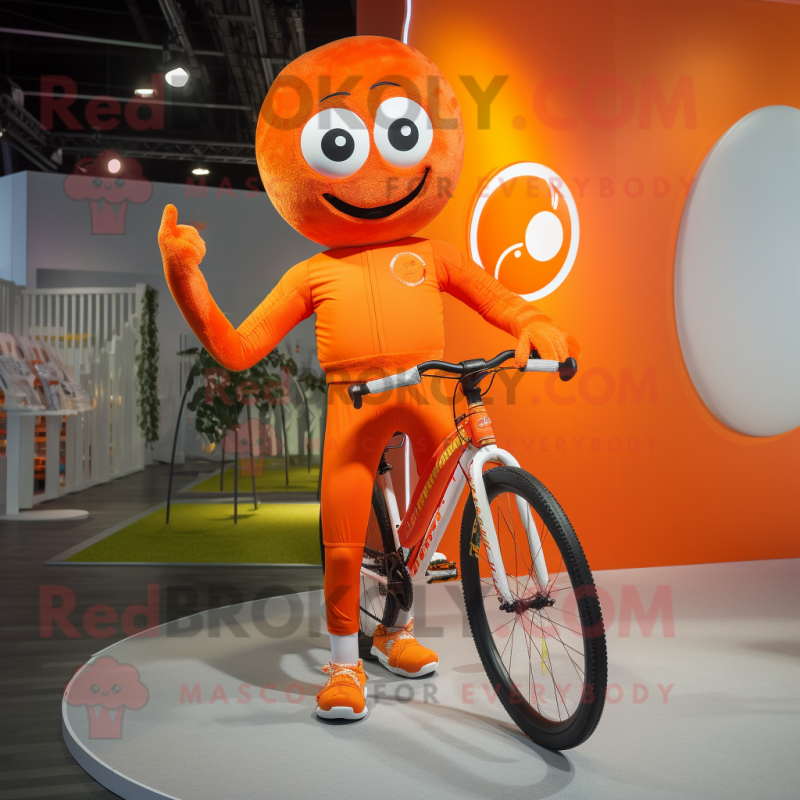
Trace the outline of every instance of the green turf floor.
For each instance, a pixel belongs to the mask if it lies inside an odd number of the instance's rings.
[[[67,561],[90,562],[231,563],[320,564],[319,533],[319,505],[314,503],[262,503],[256,511],[251,503],[239,502],[238,525],[233,523],[233,504],[201,503],[172,503],[170,525],[165,525],[165,509],[161,509],[69,557]]]
[[[287,487],[284,463],[265,463],[262,475],[256,477],[256,492],[317,492],[319,477],[319,466],[312,465],[310,473],[306,465],[289,466],[289,483]],[[219,492],[220,488],[219,474],[218,473],[190,489],[194,492]],[[242,475],[240,470],[238,489],[241,496],[252,492],[252,477]],[[234,471],[232,467],[226,467],[223,486],[223,491],[232,493],[234,489]]]

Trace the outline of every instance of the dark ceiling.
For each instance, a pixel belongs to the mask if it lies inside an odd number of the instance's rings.
[[[2,156],[0,175],[27,169],[72,172],[79,160],[110,150],[138,161],[147,179],[183,183],[199,165],[208,169],[207,184],[253,188],[256,175],[253,144],[256,118],[269,84],[285,65],[302,52],[356,33],[355,0],[80,0],[57,2],[42,0],[4,0],[0,5],[0,114]],[[193,77],[182,90],[162,83],[165,60],[185,65]],[[158,85],[163,84],[155,106],[130,105],[136,87]],[[114,99],[100,102],[98,95]]]

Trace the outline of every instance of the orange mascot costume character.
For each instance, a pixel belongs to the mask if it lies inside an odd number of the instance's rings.
[[[577,343],[534,306],[509,291],[447,243],[413,237],[443,209],[459,178],[464,148],[463,126],[455,94],[436,66],[414,49],[393,39],[363,36],[340,40],[307,53],[288,65],[273,83],[261,109],[256,144],[258,166],[269,197],[282,216],[298,231],[329,249],[289,269],[274,290],[239,328],[235,330],[214,302],[199,268],[206,246],[193,226],[177,225],[177,209],[166,206],[159,237],[168,285],[190,327],[219,363],[235,372],[250,367],[273,349],[297,323],[315,313],[318,355],[330,386],[322,487],[322,519],[326,564],[324,586],[332,655],[328,682],[318,697],[319,716],[353,719],[366,715],[366,676],[358,659],[359,575],[374,479],[385,442],[399,429],[409,436],[417,462],[424,464],[453,425],[449,409],[434,400],[424,388],[413,398],[393,392],[364,400],[363,409],[354,410],[345,393],[349,383],[402,372],[425,360],[442,358],[444,343],[442,292],[450,293],[517,340],[516,365],[523,366],[533,348],[546,360],[579,356]],[[407,613],[393,629],[378,628],[372,650],[389,670],[408,676],[427,674],[438,666],[438,655],[416,642]]]

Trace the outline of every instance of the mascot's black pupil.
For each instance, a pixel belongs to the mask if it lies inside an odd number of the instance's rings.
[[[419,132],[415,123],[404,118],[393,121],[388,130],[388,138],[390,143],[396,150],[404,152],[412,149],[417,143],[419,139]]]
[[[341,162],[347,160],[353,154],[355,147],[355,143],[351,134],[347,131],[340,128],[329,130],[324,135],[321,142],[321,148],[325,156],[332,161],[337,162]]]

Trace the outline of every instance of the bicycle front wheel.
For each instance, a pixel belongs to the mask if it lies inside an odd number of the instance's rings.
[[[469,499],[463,514],[461,536],[461,570],[466,609],[478,652],[492,687],[513,720],[528,737],[547,748],[562,750],[577,746],[587,739],[597,726],[603,710],[607,681],[607,652],[602,616],[593,578],[581,546],[569,520],[551,493],[534,477],[518,468],[496,467],[483,474],[490,508],[481,512],[484,518],[490,511],[498,536],[501,555],[514,603],[506,603],[494,585],[485,544],[480,537],[473,500]],[[533,567],[534,557],[519,505],[530,510],[529,524],[535,524],[548,569],[548,581],[542,586]]]

